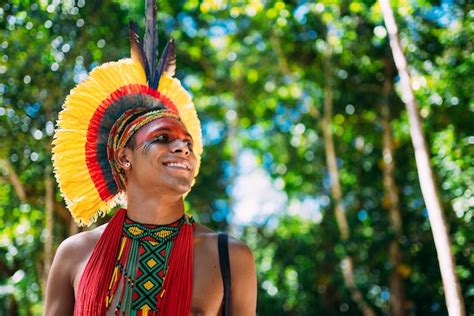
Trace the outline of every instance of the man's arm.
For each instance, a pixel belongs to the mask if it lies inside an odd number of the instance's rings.
[[[252,253],[248,246],[236,239],[230,238],[229,241],[229,252],[231,275],[231,302],[230,310],[232,315],[247,316],[256,315],[257,283],[255,266]]]
[[[74,291],[72,282],[73,276],[72,278],[74,251],[73,243],[70,238],[61,243],[54,258],[47,282],[45,304],[45,316],[66,315],[72,315],[74,308]]]

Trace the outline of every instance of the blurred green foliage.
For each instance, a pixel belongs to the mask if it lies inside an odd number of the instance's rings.
[[[267,221],[242,228],[242,237],[254,251],[259,279],[258,315],[360,315],[342,279],[340,262],[347,251],[354,257],[356,282],[368,302],[381,315],[390,314],[388,279],[393,268],[388,255],[388,246],[395,235],[389,224],[382,180],[382,133],[380,106],[383,97],[384,67],[391,56],[380,10],[375,1],[207,1],[159,1],[160,38],[174,37],[178,44],[178,77],[193,95],[202,122],[205,145],[202,168],[195,187],[187,200],[187,206],[199,221],[216,229],[224,229],[231,223],[233,204],[231,193],[239,172],[238,157],[243,149],[249,150],[291,202],[311,199],[316,209],[301,212],[315,214],[314,218],[285,212],[272,215]],[[50,143],[57,114],[69,90],[99,64],[128,56],[127,21],[131,17],[143,28],[143,1],[16,1],[3,2],[0,8],[0,160],[0,307],[0,314],[17,313],[23,315],[41,314],[45,236],[44,177],[51,169]],[[416,93],[451,234],[458,274],[469,313],[474,313],[474,277],[474,225],[472,221],[474,209],[474,149],[473,56],[474,6],[468,1],[442,1],[438,3],[398,0],[394,5]],[[396,181],[401,202],[403,234],[399,242],[404,258],[402,268],[406,291],[406,311],[418,315],[446,315],[441,280],[431,232],[419,186],[407,120],[402,102],[395,91],[389,98],[395,147]],[[347,243],[341,244],[334,218],[320,122],[325,79],[322,65],[328,29],[334,31],[331,65],[335,106],[332,126],[351,237]],[[54,236],[55,247],[70,234],[72,225],[60,197],[56,192]],[[9,177],[15,171],[26,193],[25,201],[20,200]]]

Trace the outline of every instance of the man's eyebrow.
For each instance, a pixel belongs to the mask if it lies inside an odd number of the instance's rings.
[[[164,131],[173,132],[173,130],[167,127],[157,127],[156,129],[151,131],[151,133],[157,132],[160,131]],[[193,140],[192,136],[186,131],[185,134],[187,136]]]

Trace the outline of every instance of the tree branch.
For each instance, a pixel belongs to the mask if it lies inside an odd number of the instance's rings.
[[[10,183],[13,187],[16,194],[21,203],[25,203],[27,202],[26,195],[24,187],[10,162],[6,159],[1,159],[0,162],[0,167],[6,168],[7,172],[7,176]]]

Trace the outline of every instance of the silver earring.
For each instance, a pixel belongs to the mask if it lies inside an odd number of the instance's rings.
[[[130,162],[127,162],[123,165],[127,168],[129,168],[131,166]]]

